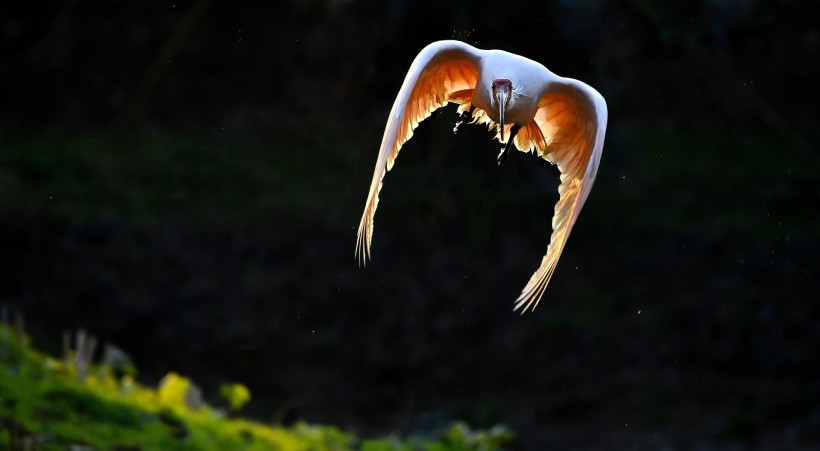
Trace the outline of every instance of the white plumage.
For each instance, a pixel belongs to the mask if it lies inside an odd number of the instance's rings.
[[[402,145],[411,138],[414,129],[434,111],[450,102],[461,104],[458,110],[461,114],[470,113],[473,122],[484,123],[497,130],[496,138],[503,143],[505,135],[515,134],[513,143],[522,152],[532,152],[558,166],[560,173],[559,199],[554,210],[550,242],[541,264],[516,301],[514,310],[523,307],[522,313],[537,305],[551,277],[568,237],[593,184],[601,156],[607,120],[607,108],[603,97],[591,87],[577,80],[557,76],[539,63],[515,54],[499,50],[481,50],[459,41],[437,41],[424,48],[414,60],[407,74],[389,115],[364,211],[358,230],[356,255],[362,263],[369,259],[374,217],[384,176],[391,168]]]

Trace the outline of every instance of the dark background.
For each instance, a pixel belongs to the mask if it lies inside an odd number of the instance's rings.
[[[0,303],[23,312],[36,342],[58,353],[62,331],[81,327],[131,353],[145,382],[154,383],[171,369],[191,377],[213,398],[220,382],[241,381],[254,396],[245,413],[266,421],[331,423],[367,435],[429,432],[460,418],[479,428],[502,422],[515,431],[517,448],[808,448],[820,446],[820,310],[817,294],[820,189],[817,121],[820,5],[810,1],[592,2],[285,1],[260,3],[203,0],[150,2],[72,1],[3,6],[0,29]],[[546,162],[518,152],[499,170],[490,133],[477,126],[454,138],[455,107],[443,108],[420,126],[386,180],[376,221],[372,263],[360,270],[353,257],[356,231],[388,111],[414,55],[429,42],[450,38],[518,53],[593,86],[607,98],[610,119],[599,176],[545,295],[535,313],[512,314],[513,301],[546,252],[558,173]]]

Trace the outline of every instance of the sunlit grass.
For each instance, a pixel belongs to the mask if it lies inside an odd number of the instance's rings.
[[[426,437],[389,437],[377,439],[365,439],[331,426],[312,425],[302,422],[290,426],[270,425],[231,416],[222,410],[200,402],[191,403],[189,398],[190,380],[175,373],[167,374],[156,388],[141,385],[129,374],[118,375],[111,367],[104,365],[91,365],[84,382],[79,382],[71,359],[57,359],[42,354],[27,345],[20,346],[5,326],[1,326],[3,341],[0,345],[0,414],[4,427],[0,428],[0,447],[8,446],[13,449],[64,449],[69,445],[83,445],[93,449],[194,450],[329,450],[364,449],[372,451],[407,450],[497,450],[511,439],[510,431],[499,426],[486,431],[474,431],[460,423],[454,423],[449,429],[433,433]]]

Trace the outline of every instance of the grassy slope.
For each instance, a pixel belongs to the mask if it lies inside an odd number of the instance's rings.
[[[4,424],[0,431],[0,447],[8,445],[10,449],[33,449],[32,444],[37,443],[37,449],[64,449],[69,445],[84,445],[96,449],[163,450],[172,449],[195,450],[339,450],[355,448],[373,451],[386,450],[401,450],[496,449],[510,440],[510,433],[501,426],[487,431],[473,431],[459,422],[436,436],[425,437],[364,439],[330,426],[318,426],[299,423],[289,427],[267,425],[239,418],[228,417],[224,412],[206,405],[193,410],[185,404],[185,393],[191,381],[172,373],[165,377],[158,388],[145,387],[128,376],[116,377],[110,367],[92,365],[85,383],[78,382],[73,365],[39,353],[30,347],[17,345],[12,338],[14,331],[4,330],[0,354],[0,416]]]
[[[559,320],[555,327],[612,322],[613,312],[625,311],[630,297],[646,300],[654,314],[641,316],[656,327],[644,333],[662,348],[697,356],[696,362],[725,362],[727,347],[712,346],[712,337],[733,343],[724,337],[753,337],[772,326],[756,315],[776,304],[778,325],[786,319],[802,327],[813,311],[797,290],[781,290],[809,278],[808,258],[820,220],[809,207],[817,204],[816,162],[803,159],[774,141],[752,136],[643,132],[609,137],[600,175],[579,227],[606,230],[611,240],[606,248],[636,268],[654,268],[658,264],[639,260],[668,256],[661,263],[685,269],[686,283],[672,277],[672,272],[647,272],[651,277],[667,277],[658,283],[646,277],[606,280],[607,271],[596,272],[601,283],[587,288],[586,310]],[[106,220],[144,222],[174,220],[266,225],[278,213],[338,223],[348,209],[355,212],[349,228],[354,225],[369,179],[376,148],[360,148],[348,140],[314,136],[290,136],[290,141],[222,139],[214,136],[171,133],[150,133],[131,138],[106,136],[0,136],[0,211],[42,218],[58,217],[80,222]],[[452,153],[440,151],[450,139],[447,127],[421,127],[385,186],[382,221],[389,221],[388,209],[434,196],[453,167],[454,154],[463,150],[465,162],[470,144],[462,142]],[[515,183],[516,202],[543,206],[545,194],[553,194],[553,186],[528,190]],[[739,407],[739,423],[751,425],[736,435],[772,422],[770,417]],[[817,348],[801,338],[812,331],[804,326],[800,336],[791,325],[782,340],[793,340],[798,356]],[[695,344],[677,341],[705,319],[713,332],[695,336]],[[778,355],[768,350],[792,349],[770,340],[762,342],[760,355]],[[766,404],[777,397],[759,395],[755,386],[749,385],[748,397]],[[745,354],[731,353],[730,366],[746,362]],[[311,149],[335,149],[319,160]],[[664,287],[677,285],[696,287],[682,293]],[[642,253],[632,247],[650,237]],[[668,417],[676,404],[665,401]],[[670,250],[690,246],[680,256]],[[718,300],[713,309],[700,306]],[[615,292],[600,288],[617,284]],[[670,325],[679,327],[679,333],[670,333]],[[572,246],[584,250],[577,238]],[[716,290],[710,283],[727,285]],[[509,191],[496,196],[507,199]]]

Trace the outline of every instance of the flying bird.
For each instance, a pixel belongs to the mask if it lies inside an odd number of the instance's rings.
[[[547,251],[539,267],[515,302],[514,310],[535,308],[552,276],[566,242],[594,182],[602,152],[607,119],[607,108],[604,98],[593,88],[578,80],[558,76],[539,63],[524,57],[501,50],[482,50],[459,41],[447,40],[432,43],[423,49],[412,63],[389,114],[364,211],[359,227],[355,254],[362,265],[369,259],[375,213],[384,176],[392,167],[402,145],[412,137],[414,129],[435,110],[449,103],[458,103],[459,118],[454,127],[455,134],[461,133],[468,122],[486,124],[502,145],[497,161],[501,166],[509,155],[512,145],[524,152],[533,152],[558,167],[560,174],[559,197],[552,219],[552,231]]]

